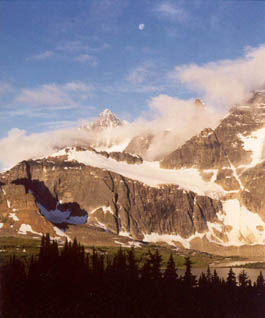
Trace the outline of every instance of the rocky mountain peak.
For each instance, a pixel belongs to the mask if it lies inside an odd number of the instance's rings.
[[[105,109],[104,111],[100,113],[97,119],[93,125],[92,124],[92,129],[99,130],[116,127],[122,125],[122,121],[116,116],[108,109]]]
[[[194,103],[197,108],[198,106],[198,109],[202,109],[206,108],[205,104],[200,98],[196,98],[198,99],[195,99]]]
[[[95,122],[84,124],[81,127],[81,129],[99,131],[101,131],[105,129],[117,127],[123,125],[123,122],[116,116],[107,108],[104,111],[99,114]]]

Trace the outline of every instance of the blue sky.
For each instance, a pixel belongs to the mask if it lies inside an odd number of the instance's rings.
[[[201,67],[215,61],[235,61],[246,56],[248,50],[261,47],[265,42],[265,1],[223,1],[123,0],[68,0],[56,1],[10,0],[0,2],[0,138],[6,137],[11,129],[16,128],[24,130],[29,134],[67,127],[95,116],[105,108],[109,108],[123,119],[132,120],[144,113],[149,115],[150,101],[161,94],[181,99],[210,96],[205,87],[201,87],[198,81],[205,81],[201,75],[194,86],[194,79],[174,76],[175,69],[192,64]],[[144,24],[144,28],[140,31],[139,24]]]

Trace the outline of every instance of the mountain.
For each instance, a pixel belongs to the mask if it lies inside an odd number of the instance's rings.
[[[265,233],[265,157],[264,153],[265,123],[265,94],[259,91],[255,93],[247,104],[234,106],[215,129],[206,128],[160,161],[150,162],[142,160],[140,156],[122,152],[109,152],[96,150],[91,147],[70,147],[62,149],[46,158],[24,161],[7,171],[0,174],[0,235],[26,235],[37,236],[44,232],[50,232],[52,237],[75,236],[81,241],[104,245],[121,244],[125,246],[138,245],[155,242],[226,255],[264,255]]]
[[[158,161],[162,160],[165,155],[170,153],[172,149],[171,150],[171,145],[173,140],[175,141],[179,139],[179,137],[173,130],[169,129],[161,129],[158,127],[156,127],[156,131],[154,135],[154,130],[151,132],[142,133],[133,137],[130,141],[127,146],[123,151],[128,152],[132,154],[136,154],[140,155],[143,159],[148,160],[153,160]],[[206,114],[206,108],[205,104],[201,99],[197,98],[192,104],[194,107],[193,112],[194,110],[194,116],[201,115],[199,116],[203,118]],[[161,147],[161,141],[163,145],[163,151],[157,152],[156,148]]]
[[[123,125],[123,122],[108,109],[106,109],[102,112],[101,112],[95,122],[89,124],[85,124],[81,126],[81,128],[89,130],[97,131],[101,131],[107,129],[111,129]]]
[[[130,141],[122,136],[120,134],[116,129],[126,126],[127,122],[121,120],[108,109],[106,109],[100,113],[97,119],[93,122],[86,124],[84,124],[79,128],[88,133],[90,141],[90,146],[100,151],[123,151],[126,147]]]

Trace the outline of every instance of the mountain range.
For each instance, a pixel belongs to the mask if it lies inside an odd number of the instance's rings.
[[[214,129],[206,128],[170,153],[158,157],[153,161],[148,161],[147,150],[152,146],[153,134],[137,135],[126,143],[119,144],[119,138],[109,139],[111,130],[127,125],[107,109],[93,123],[79,127],[88,134],[95,133],[101,138],[88,146],[66,147],[44,158],[34,159],[20,162],[9,170],[0,173],[0,236],[25,236],[37,237],[48,232],[52,237],[72,239],[76,237],[82,242],[94,245],[108,245],[139,246],[150,243],[165,244],[183,248],[190,248],[223,255],[265,255],[265,156],[264,149],[265,127],[265,91],[256,91],[248,102],[233,107]],[[199,99],[194,102],[202,112],[205,106]],[[164,130],[161,134],[161,143],[164,136],[172,132]]]

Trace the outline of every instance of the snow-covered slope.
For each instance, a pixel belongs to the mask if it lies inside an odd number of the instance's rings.
[[[187,190],[196,192],[197,194],[206,195],[216,198],[221,197],[226,193],[220,186],[212,182],[207,182],[203,180],[198,169],[181,169],[177,170],[171,169],[161,169],[158,162],[151,162],[145,161],[141,164],[130,165],[124,162],[118,162],[114,159],[108,158],[89,150],[83,151],[77,151],[75,147],[70,148],[66,148],[52,155],[51,157],[67,156],[67,160],[71,161],[75,160],[86,165],[104,169],[120,174],[131,179],[139,181],[153,187],[157,187],[163,184],[174,184],[178,185],[182,188]]]

